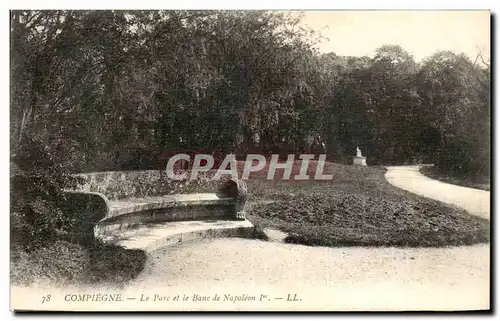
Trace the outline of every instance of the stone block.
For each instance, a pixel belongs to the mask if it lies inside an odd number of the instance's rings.
[[[359,156],[355,156],[354,158],[353,156],[353,165],[363,166],[367,166],[366,161],[366,157]]]

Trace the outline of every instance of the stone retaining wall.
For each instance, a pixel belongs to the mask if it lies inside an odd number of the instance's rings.
[[[212,179],[214,171],[203,173],[199,173],[197,179],[193,180],[188,179],[180,181],[171,180],[167,175],[165,171],[155,170],[149,170],[145,171],[124,171],[102,172],[75,174],[84,179],[84,183],[77,189],[86,192],[98,192],[103,194],[111,200],[115,200],[135,197],[156,196],[178,194],[203,193],[215,191],[219,187],[219,182]]]

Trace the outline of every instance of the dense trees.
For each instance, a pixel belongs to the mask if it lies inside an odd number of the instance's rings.
[[[40,144],[56,163],[70,164],[73,171],[87,171],[161,167],[166,154],[181,150],[219,151],[223,153],[324,151],[333,161],[344,162],[359,145],[371,164],[397,164],[432,161],[447,170],[489,173],[490,68],[479,59],[473,62],[462,54],[439,52],[419,64],[402,47],[389,45],[377,49],[373,57],[341,57],[332,53],[320,55],[312,46],[319,36],[300,26],[297,15],[262,11],[12,11],[11,16],[11,138],[13,155],[23,149],[23,144]]]
[[[428,122],[428,133],[435,137],[433,144],[437,150],[436,161],[440,168],[459,173],[470,172],[475,172],[479,174],[489,173],[490,145],[489,131],[490,127],[490,69],[488,65],[480,68],[464,55],[459,55],[449,52],[438,52],[425,61],[418,75],[418,86],[422,100],[422,109]]]

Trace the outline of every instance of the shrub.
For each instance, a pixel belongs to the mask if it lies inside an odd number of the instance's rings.
[[[71,176],[69,167],[56,159],[57,154],[51,148],[32,138],[25,138],[17,148],[15,154],[12,158],[10,175],[11,183],[10,195],[11,203],[11,241],[27,251],[32,251],[41,245],[53,242],[65,235],[73,223],[70,217],[66,216],[60,209],[59,203],[65,200],[64,188],[77,186],[81,179]]]

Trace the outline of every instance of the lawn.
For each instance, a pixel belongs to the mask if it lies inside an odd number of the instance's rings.
[[[490,227],[488,220],[473,216],[458,208],[412,194],[388,184],[384,177],[386,169],[381,167],[359,167],[327,163],[325,172],[333,175],[333,181],[287,181],[279,180],[269,181],[255,174],[248,184],[250,197],[248,206],[249,220],[261,228],[272,227],[289,233],[286,242],[324,246],[394,246],[433,247],[453,245],[468,245],[478,243],[489,242]]]

